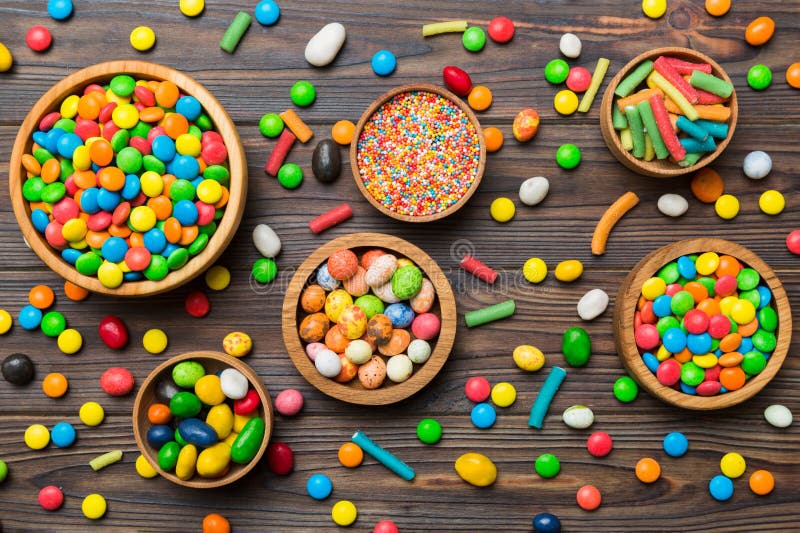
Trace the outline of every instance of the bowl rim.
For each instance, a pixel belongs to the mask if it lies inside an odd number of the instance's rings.
[[[486,146],[482,128],[475,114],[469,106],[455,94],[444,88],[430,83],[409,83],[391,89],[384,93],[374,100],[361,116],[357,124],[350,146],[350,159],[352,175],[359,190],[371,205],[386,215],[397,220],[416,223],[429,222],[441,219],[454,213],[464,206],[477,189],[484,175],[486,160]],[[454,103],[464,112],[475,129],[479,141],[480,151],[480,162],[472,185],[458,201],[444,210],[433,214],[419,216],[397,213],[383,206],[365,187],[360,177],[357,154],[358,140],[365,125],[375,112],[390,99],[399,94],[412,91],[432,92],[448,99]]]
[[[261,459],[268,445],[273,428],[274,414],[269,392],[266,386],[255,371],[248,365],[237,358],[221,352],[205,350],[182,353],[167,359],[150,372],[140,387],[135,399],[132,415],[132,422],[135,440],[140,452],[154,469],[163,477],[176,484],[193,488],[214,488],[230,484],[240,479],[252,470]],[[210,359],[237,369],[248,378],[250,383],[258,393],[261,401],[262,416],[266,425],[264,438],[256,455],[248,464],[244,465],[233,474],[227,474],[219,478],[202,478],[196,475],[188,480],[182,480],[173,473],[162,470],[154,458],[157,454],[153,454],[153,450],[146,443],[146,433],[137,421],[141,412],[150,405],[145,405],[144,392],[154,385],[158,376],[167,369],[185,360]]]
[[[673,242],[650,253],[637,263],[620,287],[615,303],[614,316],[615,343],[619,358],[628,372],[652,395],[672,405],[694,410],[709,410],[727,408],[738,404],[757,394],[776,374],[782,366],[790,346],[792,330],[792,319],[788,297],[778,277],[769,265],[748,248],[733,242],[717,238],[704,237]],[[666,264],[684,255],[709,251],[732,256],[757,271],[772,291],[774,307],[778,315],[777,344],[764,370],[748,380],[741,389],[723,394],[707,397],[686,394],[661,384],[656,377],[644,364],[635,343],[633,329],[633,319],[642,284]]]
[[[242,218],[247,193],[247,167],[244,149],[233,122],[219,101],[201,84],[186,74],[166,66],[142,60],[115,60],[92,65],[72,73],[60,80],[44,93],[31,108],[20,126],[13,147],[8,171],[11,203],[20,229],[29,246],[44,263],[63,278],[93,292],[125,297],[154,295],[171,290],[192,280],[219,258],[233,238]],[[169,273],[163,280],[126,282],[114,289],[106,288],[97,278],[81,274],[71,265],[62,259],[60,255],[33,226],[30,217],[30,208],[21,191],[25,175],[21,157],[30,150],[32,135],[42,118],[48,113],[57,109],[64,98],[89,84],[109,78],[117,74],[129,74],[148,79],[171,80],[185,93],[197,98],[219,134],[223,137],[228,151],[228,164],[231,175],[229,190],[230,198],[216,231],[203,251],[191,258],[183,268]]]
[[[729,83],[733,84],[727,73],[716,61],[701,52],[685,47],[661,47],[641,53],[624,65],[610,81],[603,95],[600,110],[600,122],[602,135],[609,150],[619,162],[634,172],[652,177],[669,178],[680,176],[696,171],[712,163],[727,147],[733,137],[738,120],[738,100],[735,87],[728,102],[731,112],[731,117],[728,122],[729,129],[728,136],[718,144],[717,148],[713,153],[705,155],[692,166],[686,167],[663,168],[659,165],[654,164],[656,160],[649,162],[635,158],[627,151],[622,148],[619,135],[612,125],[612,114],[611,110],[614,103],[614,91],[622,79],[634,68],[643,61],[662,55],[682,55],[694,60],[711,64],[713,72]]]
[[[352,404],[369,405],[387,405],[406,399],[424,388],[440,371],[449,357],[455,340],[457,312],[454,294],[445,274],[434,260],[420,248],[398,237],[377,233],[357,233],[343,236],[332,240],[313,251],[296,271],[286,292],[282,310],[282,332],[285,346],[296,368],[309,383],[327,395]],[[300,295],[309,277],[335,250],[345,248],[350,249],[363,247],[380,248],[402,254],[412,260],[425,274],[434,285],[439,303],[441,328],[430,358],[416,370],[408,380],[371,390],[354,388],[321,375],[307,355],[298,334],[297,315]]]

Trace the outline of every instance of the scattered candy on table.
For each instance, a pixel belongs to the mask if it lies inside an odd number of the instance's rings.
[[[338,525],[344,527],[348,526],[355,522],[357,515],[357,510],[355,505],[351,502],[347,500],[341,500],[332,507],[331,513],[333,521]]]
[[[709,492],[714,499],[718,501],[727,501],[733,496],[734,490],[734,485],[731,479],[723,475],[716,475],[709,481],[708,488]]]
[[[25,38],[26,44],[35,52],[45,52],[51,45],[52,41],[52,37],[48,29],[42,26],[32,26],[27,32]]]
[[[42,488],[39,492],[38,497],[38,501],[42,508],[48,511],[56,511],[63,505],[64,497],[63,492],[58,487],[51,485]]]
[[[492,19],[489,23],[487,30],[489,37],[494,41],[501,44],[509,42],[513,38],[515,31],[515,26],[512,20],[504,16],[499,16]]]
[[[486,34],[482,28],[474,26],[466,29],[462,35],[462,43],[465,49],[471,52],[478,52],[484,48],[486,41]]]
[[[345,42],[346,34],[345,28],[342,24],[334,22],[326,25],[315,34],[308,42],[304,52],[304,56],[307,62],[312,65],[318,67],[325,66],[333,62]],[[256,16],[258,20],[258,9]]]
[[[663,448],[665,452],[668,455],[672,457],[682,457],[688,450],[689,444],[688,440],[684,434],[679,432],[671,432],[664,437],[663,444]]]
[[[380,76],[388,76],[396,69],[397,63],[397,58],[390,50],[380,50],[372,56],[371,65],[374,73]]]
[[[587,449],[592,456],[597,457],[605,457],[610,453],[613,447],[613,440],[606,432],[599,431],[590,435],[587,441]]]
[[[562,419],[567,426],[576,429],[585,429],[591,426],[594,421],[594,414],[590,408],[582,405],[573,405],[565,410],[562,415]]]
[[[478,453],[466,453],[457,458],[454,467],[459,476],[465,481],[475,486],[482,487],[488,486],[494,483],[497,477],[497,469],[494,463],[485,455]]]
[[[752,473],[749,479],[749,487],[754,493],[761,496],[769,494],[775,488],[775,481],[773,476],[768,470],[758,470]]]
[[[201,14],[204,9],[205,5],[205,0],[179,0],[179,8],[182,14],[188,17],[195,17]]]
[[[560,471],[560,463],[556,456],[546,452],[538,457],[535,462],[535,470],[538,475],[546,479],[555,477]]]
[[[679,217],[686,213],[689,207],[688,201],[682,196],[677,194],[673,194],[665,194],[659,197],[657,204],[658,209],[663,215],[674,217]]]
[[[317,500],[323,500],[330,496],[333,489],[332,483],[329,477],[324,474],[317,473],[310,476],[306,484],[306,490],[311,497]]]
[[[793,421],[793,416],[791,411],[783,405],[779,404],[774,404],[767,407],[764,412],[764,416],[767,422],[771,425],[778,428],[785,428],[791,425]]]
[[[13,64],[13,57],[11,53],[5,45],[0,41],[0,72],[4,72],[9,71]],[[789,79],[789,74],[787,70],[787,82]]]
[[[579,506],[586,511],[592,511],[596,509],[600,506],[602,498],[600,491],[594,485],[583,485],[578,491],[576,495],[576,499]]]
[[[107,503],[105,498],[101,494],[90,494],[83,499],[81,506],[82,511],[85,517],[94,520],[102,518],[105,514],[107,510]]]
[[[435,444],[441,440],[442,434],[442,426],[438,421],[428,418],[420,421],[416,430],[419,440],[426,444]]]
[[[371,456],[390,470],[407,481],[411,481],[415,476],[414,470],[405,463],[392,454],[375,443],[365,434],[358,429],[351,437],[351,441],[360,447],[363,451]]]
[[[14,353],[4,358],[0,369],[5,380],[14,385],[21,386],[26,385],[33,380],[35,373],[35,366],[33,362],[27,355],[19,353]]]
[[[148,353],[155,354],[160,354],[165,350],[168,344],[168,338],[165,332],[161,329],[153,328],[146,331],[142,339],[143,346]]]
[[[661,468],[658,462],[651,458],[647,457],[639,460],[635,467],[635,475],[642,483],[653,483],[659,479],[661,474]]]
[[[531,409],[528,424],[529,426],[541,429],[549,407],[557,391],[567,374],[565,370],[560,367],[554,366],[551,370],[537,396]]]
[[[138,26],[131,31],[129,38],[131,46],[136,50],[142,52],[150,50],[155,44],[156,36],[153,30],[146,26]]]
[[[248,13],[242,12],[238,12],[228,27],[220,41],[220,48],[230,54],[234,52],[240,41],[248,29],[252,21],[252,17]]]
[[[601,289],[592,289],[582,296],[577,305],[577,311],[580,318],[586,321],[590,321],[599,316],[606,310],[609,302],[609,297],[607,293]]]

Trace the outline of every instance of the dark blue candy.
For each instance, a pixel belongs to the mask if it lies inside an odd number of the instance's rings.
[[[561,529],[561,523],[557,516],[549,513],[539,513],[533,519],[533,526],[535,533],[560,533]]]
[[[217,443],[219,439],[217,434],[213,427],[201,420],[196,418],[189,418],[184,420],[179,424],[178,429],[181,436],[186,442],[202,447],[207,447]]]
[[[139,281],[144,279],[143,273],[139,272],[131,271],[133,272],[127,272],[123,273],[123,277],[124,281]]]
[[[159,449],[165,444],[173,439],[173,431],[171,427],[167,425],[153,425],[147,432],[147,440],[152,448]]]

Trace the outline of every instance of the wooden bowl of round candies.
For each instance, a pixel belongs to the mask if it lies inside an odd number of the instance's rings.
[[[435,377],[448,358],[454,341],[456,326],[456,311],[454,295],[447,279],[434,260],[414,245],[397,237],[375,233],[358,233],[337,238],[314,251],[300,267],[291,281],[283,304],[283,337],[288,352],[294,364],[307,381],[329,396],[351,403],[366,405],[385,405],[400,401],[419,391]]]
[[[46,92],[30,110],[18,132],[9,166],[10,195],[14,211],[26,242],[49,267],[64,278],[91,291],[123,296],[145,296],[171,290],[200,274],[222,254],[240,224],[248,184],[243,147],[231,119],[213,95],[187,75],[167,67],[148,62],[125,60],[96,64],[69,75]]]
[[[134,435],[139,449],[145,458],[162,476],[179,485],[195,488],[212,488],[230,484],[247,474],[258,462],[265,452],[272,431],[273,413],[269,393],[260,378],[249,366],[238,359],[223,353],[208,351],[198,351],[179,355],[165,361],[152,371],[141,387],[135,401],[133,413]]]
[[[699,238],[672,243],[653,252],[639,262],[623,283],[617,297],[614,316],[617,351],[628,372],[653,395],[671,404],[689,409],[706,410],[725,408],[739,404],[759,392],[778,372],[787,354],[791,340],[792,320],[787,294],[771,268],[753,252],[733,242],[714,238]]]
[[[471,109],[453,93],[435,85],[425,84],[408,84],[388,91],[375,100],[359,119],[350,148],[350,159],[355,181],[363,196],[378,210],[390,217],[407,222],[429,222],[451,215],[463,206],[476,190],[483,176],[486,157],[486,147],[480,124]]]
[[[728,145],[733,135],[738,119],[737,97],[731,80],[722,68],[708,56],[690,49],[677,47],[665,47],[640,54],[621,69],[609,84],[602,101],[600,119],[602,135],[610,151],[626,167],[640,174],[655,177],[672,177],[696,171],[714,161]]]

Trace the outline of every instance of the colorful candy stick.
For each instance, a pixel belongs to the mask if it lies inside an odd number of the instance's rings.
[[[423,37],[431,36],[444,33],[464,32],[467,28],[468,22],[467,20],[457,20],[451,21],[427,24],[422,26],[422,33]]]
[[[693,138],[684,138],[679,141],[687,153],[688,152],[710,152],[716,150],[716,144],[713,137],[708,136],[705,141],[699,141]]]
[[[629,96],[648,76],[652,71],[654,67],[654,63],[648,60],[643,62],[632,72],[624,79],[620,82],[614,92],[614,94],[622,98]]]
[[[680,115],[675,114],[673,113],[669,113],[669,117],[670,121],[673,130],[676,134],[680,131],[679,130],[677,126],[677,121]]]
[[[674,70],[681,74],[690,74],[695,71],[700,71],[711,75],[712,68],[710,64],[704,63],[696,63],[684,61],[673,57],[665,57],[666,60]]]
[[[353,211],[347,203],[343,203],[335,208],[321,215],[308,223],[309,227],[313,233],[318,234],[325,230],[337,225],[347,220],[353,216]]]
[[[727,99],[704,90],[698,88],[698,105],[711,105],[715,104],[724,103]]]
[[[460,262],[461,267],[483,281],[491,284],[495,282],[498,276],[497,272],[479,260],[469,255],[465,255]]]
[[[621,110],[616,106],[612,106],[612,124],[614,129],[618,130],[622,130],[628,127],[627,121]]]
[[[392,454],[375,443],[365,434],[361,430],[357,430],[351,437],[351,441],[360,447],[364,451],[397,475],[408,481],[414,480],[415,475],[414,470],[405,463]]]
[[[684,168],[693,166],[705,153],[703,152],[697,152],[695,153],[687,153],[683,160],[678,162],[679,166]]]
[[[590,82],[590,86],[584,94],[577,109],[580,112],[585,113],[589,111],[596,95],[602,83],[608,69],[610,63],[609,59],[600,57],[598,60]]]
[[[703,128],[708,134],[717,139],[723,139],[727,138],[729,130],[728,124],[709,121],[702,119],[698,119],[695,123],[698,127]]]
[[[654,72],[652,76],[652,80],[655,85],[663,91],[665,95],[675,103],[681,111],[681,113],[691,120],[695,120],[699,117],[698,113],[688,100],[684,97],[682,93],[678,90],[658,72]]]
[[[721,97],[727,98],[733,93],[733,84],[709,74],[698,71],[693,71],[689,83],[694,87],[704,90]]]
[[[274,147],[265,165],[264,172],[274,177],[278,172],[292,146],[295,141],[295,136],[289,129],[284,129],[281,133],[278,141]]]
[[[515,304],[514,300],[508,300],[498,304],[474,311],[469,312],[465,314],[465,319],[467,327],[473,327],[512,316],[515,310]]]
[[[649,101],[646,100],[637,104],[637,109],[639,112],[644,126],[653,143],[656,156],[656,158],[660,160],[669,157],[669,153],[662,139],[653,115],[652,109]]]
[[[633,143],[632,134],[630,128],[626,128],[620,131],[620,141],[624,150],[631,151],[633,148]]]
[[[653,97],[649,100],[658,130],[667,149],[672,157],[677,161],[681,160],[686,156],[686,151],[681,144],[673,130],[669,119],[669,115],[662,99],[658,97]]]
[[[686,133],[698,141],[701,142],[705,141],[709,134],[705,129],[693,122],[682,116],[678,116],[676,123],[677,127],[682,131]]]
[[[89,463],[90,467],[95,471],[98,471],[104,468],[121,460],[123,456],[122,450],[113,450],[115,451],[108,452],[92,459]]]
[[[597,224],[593,233],[591,244],[591,251],[593,255],[602,255],[605,253],[607,241],[611,231],[618,221],[629,211],[639,203],[639,199],[637,195],[630,190],[622,195],[609,206],[601,217]]]
[[[541,428],[550,405],[556,393],[567,374],[563,368],[556,366],[551,368],[550,372],[538,394],[531,409],[528,423],[530,427]]]
[[[632,105],[634,106],[643,101],[648,100],[652,95],[663,96],[663,91],[658,88],[654,88],[650,89],[647,89],[617,100],[617,107],[624,113],[625,108]]]
[[[654,64],[655,71],[659,73],[683,95],[689,102],[693,104],[697,103],[699,97],[695,88],[691,85],[674,69],[665,61],[663,56],[657,59]],[[655,82],[655,78],[652,80]]]
[[[238,12],[224,34],[220,42],[220,48],[229,53],[233,53],[244,34],[250,26],[252,18],[248,13],[242,12]]]
[[[651,161],[655,158],[655,154],[654,147],[652,139],[649,134],[645,134],[645,153],[644,157],[645,161]]]
[[[284,122],[285,126],[290,129],[301,143],[307,143],[313,136],[313,132],[302,120],[293,109],[288,109],[279,115]]]
[[[627,118],[629,124],[632,137],[632,154],[634,157],[641,158],[644,156],[645,149],[644,130],[640,114],[635,106],[632,105],[625,108],[625,115]]]
[[[716,122],[726,122],[730,117],[731,111],[729,107],[718,105],[698,105],[693,107],[694,112],[696,113],[697,117],[693,119],[688,115],[686,115],[689,119],[694,121],[698,118]],[[667,99],[665,105],[669,112],[684,114],[683,111],[674,101]]]

